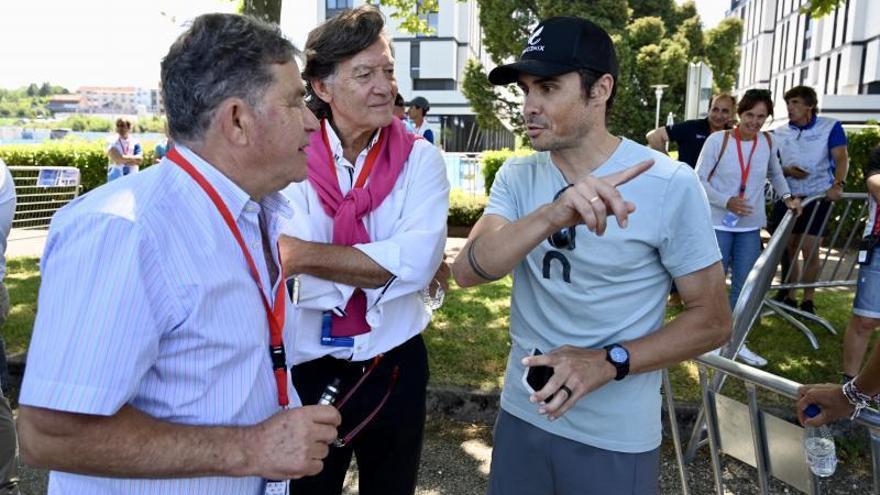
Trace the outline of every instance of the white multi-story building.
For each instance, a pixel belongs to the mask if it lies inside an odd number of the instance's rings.
[[[386,27],[392,40],[395,59],[395,69],[399,91],[407,102],[416,96],[426,97],[430,103],[431,109],[426,119],[439,139],[438,143],[447,151],[478,151],[506,146],[512,148],[514,143],[513,136],[509,131],[484,132],[478,128],[473,111],[468,101],[460,91],[466,62],[472,58],[483,62],[484,66],[491,67],[491,62],[482,45],[482,32],[478,18],[478,7],[475,1],[439,0],[438,11],[427,15],[426,22],[435,31],[430,35],[415,35],[399,31],[400,22],[390,17],[391,11],[383,7],[387,22]],[[303,48],[309,32],[320,23],[342,11],[364,4],[365,0],[300,0],[296,2],[284,2],[280,23],[283,31],[298,48]]]
[[[818,94],[820,113],[837,119],[846,124],[861,124],[870,119],[880,120],[880,0],[843,0],[835,10],[823,18],[813,19],[799,10],[810,0],[732,0],[729,15],[738,17],[744,21],[740,65],[736,87],[738,95],[750,88],[769,88],[774,96],[776,121],[785,121],[786,112],[783,94],[796,85],[806,85],[814,88]]]
[[[162,109],[161,97],[157,95],[157,90],[132,87],[108,87],[88,86],[78,88],[78,94],[81,98],[80,110],[87,113],[128,114],[161,113]]]

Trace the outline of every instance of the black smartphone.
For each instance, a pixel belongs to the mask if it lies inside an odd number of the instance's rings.
[[[553,368],[548,366],[530,366],[532,367],[527,367],[523,376],[523,383],[527,390],[531,393],[541,390],[548,382],[554,373]],[[538,356],[544,354],[538,349],[533,349],[531,356]]]

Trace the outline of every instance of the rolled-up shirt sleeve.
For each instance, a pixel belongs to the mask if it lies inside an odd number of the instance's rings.
[[[449,203],[449,186],[444,161],[438,149],[423,142],[417,142],[410,157],[408,166],[414,167],[406,176],[406,182],[397,186],[406,188],[401,215],[395,220],[389,237],[368,243],[358,244],[354,246],[392,274],[393,278],[385,286],[374,289],[363,289],[367,296],[368,306],[371,310],[384,303],[416,292],[427,286],[442,261],[446,237],[446,226]]]

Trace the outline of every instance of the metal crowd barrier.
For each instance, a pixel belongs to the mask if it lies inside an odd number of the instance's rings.
[[[796,220],[794,213],[788,212],[778,226],[749,274],[733,311],[733,329],[731,340],[721,351],[722,361],[716,361],[714,356],[704,355],[698,361],[708,365],[725,365],[721,373],[715,373],[710,380],[701,373],[705,397],[707,393],[713,399],[711,407],[705,405],[699,412],[687,449],[682,458],[689,461],[694,458],[699,447],[709,442],[711,449],[718,450],[710,444],[719,441],[718,421],[725,425],[729,416],[739,430],[764,417],[754,412],[756,406],[750,398],[748,414],[718,415],[719,410],[732,411],[742,404],[720,395],[720,391],[728,374],[743,373],[743,365],[731,362],[765,307],[782,317],[802,332],[814,348],[818,349],[817,339],[810,329],[791,315],[795,314],[816,322],[832,333],[836,333],[831,324],[821,317],[778,302],[768,297],[771,289],[788,289],[843,287],[854,287],[856,283],[857,242],[861,237],[867,215],[867,193],[845,193],[834,205],[830,215],[824,219],[818,218],[814,211],[808,221],[822,221],[827,231],[822,244],[817,243],[807,255],[807,261],[818,259],[820,264],[819,276],[813,281],[806,280],[802,269],[797,280],[789,280],[791,272],[782,280],[774,281],[778,265],[788,245]],[[797,385],[785,379],[759,370],[744,367],[758,373],[759,380],[753,382],[760,386],[770,383],[776,392],[789,397],[795,397]],[[733,448],[734,457],[754,458],[752,465],[769,463],[772,459],[754,457],[754,448],[751,455],[741,449]],[[808,197],[802,204],[807,205],[823,199],[823,195]],[[800,252],[803,242],[802,236],[795,252]],[[720,410],[714,399],[722,396]],[[872,445],[877,466],[877,448]],[[777,430],[777,422],[768,422]],[[717,423],[713,432],[712,420]],[[669,406],[672,411],[674,406],[671,401]],[[671,391],[667,391],[667,396],[672,397]],[[782,480],[795,479],[787,476]],[[803,463],[802,455],[798,460]]]
[[[47,228],[55,212],[78,196],[81,190],[81,182],[80,171],[74,167],[9,166],[15,185],[16,197],[16,208],[12,226],[16,228]]]
[[[805,493],[818,495],[822,493],[822,482],[807,467],[803,443],[803,428],[763,411],[758,405],[757,386],[791,399],[797,399],[800,384],[779,376],[713,354],[705,354],[695,359],[699,369],[703,406],[707,422],[711,461],[717,495],[724,495],[721,453],[733,457],[756,468],[758,476],[757,483],[761,494],[768,494],[770,477],[775,478]],[[880,413],[875,409],[864,409],[855,422],[868,428],[871,446],[873,473],[873,493],[880,494]],[[708,377],[708,369],[714,370],[714,375],[730,376],[744,381],[748,398],[748,405],[722,395],[711,388]],[[685,460],[674,420],[675,408],[667,373],[664,371],[664,388],[666,392],[669,415],[672,422],[673,440],[680,472],[683,494],[688,495],[689,491],[686,475]]]
[[[481,170],[480,154],[476,153],[460,153],[444,152],[443,156],[446,164],[447,176],[451,187],[461,189],[472,195],[480,195],[485,194],[484,189],[484,182]]]
[[[825,219],[819,218],[815,208],[808,219],[809,225],[820,224],[820,228],[825,229],[826,234],[822,243],[816,243],[807,253],[805,257],[800,254],[804,246],[805,236],[801,236],[795,250],[796,256],[792,257],[792,264],[803,258],[797,278],[792,277],[792,269],[779,281],[771,284],[769,290],[844,287],[855,287],[857,280],[857,247],[861,238],[867,216],[867,193],[845,193],[840,200],[834,202],[831,212]],[[794,316],[814,322],[833,334],[837,333],[831,324],[824,318],[817,314],[813,314],[772,299],[765,294],[763,304],[773,313],[781,317],[804,334],[815,350],[819,347],[816,337],[808,327]],[[807,280],[805,266],[815,262],[818,266],[818,277],[814,280]],[[804,205],[813,204],[824,198],[824,194],[806,198]],[[791,235],[785,235],[786,242]],[[778,249],[785,250],[784,244]]]

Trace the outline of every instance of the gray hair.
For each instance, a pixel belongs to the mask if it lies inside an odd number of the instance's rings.
[[[216,109],[226,98],[239,97],[257,109],[265,92],[274,81],[271,65],[292,62],[299,52],[281,33],[278,27],[249,17],[232,14],[206,14],[196,18],[188,30],[174,42],[161,64],[161,85],[169,132],[173,140],[185,143],[200,142],[209,127]]]

